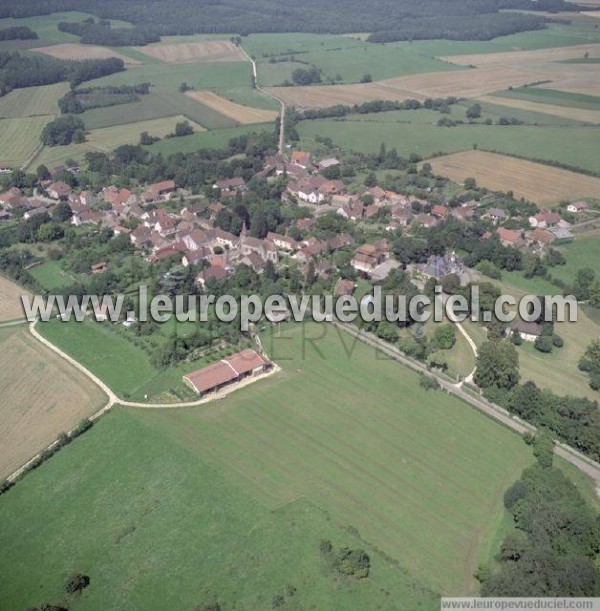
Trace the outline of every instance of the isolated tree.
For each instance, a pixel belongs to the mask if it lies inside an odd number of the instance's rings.
[[[480,104],[476,103],[475,103],[466,110],[466,117],[469,119],[477,119],[481,117],[482,109]]]
[[[474,178],[470,177],[465,179],[464,184],[464,188],[467,190],[472,190],[476,189],[477,185],[476,181]]]
[[[50,171],[46,165],[41,165],[37,167],[36,173],[38,180],[49,180],[51,177]]]
[[[367,73],[363,75],[360,80],[361,83],[368,83],[372,82],[372,75],[368,73]]]
[[[520,375],[519,372],[519,359],[518,354],[515,348],[511,343],[504,341],[487,341],[481,346],[477,360],[477,365],[474,380],[477,385],[482,388],[488,388],[495,387],[501,389],[510,389],[518,383]]]

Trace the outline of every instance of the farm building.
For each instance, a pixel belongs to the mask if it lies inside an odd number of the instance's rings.
[[[220,361],[184,376],[183,381],[201,396],[218,390],[233,383],[268,371],[273,366],[270,361],[252,349],[247,349]]]

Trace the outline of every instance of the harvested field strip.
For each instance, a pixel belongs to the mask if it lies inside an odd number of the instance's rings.
[[[32,49],[35,53],[40,53],[54,57],[58,59],[69,60],[104,59],[112,57],[116,57],[123,60],[125,64],[134,65],[140,64],[141,62],[105,47],[93,45],[87,45],[72,43],[65,43]]]
[[[139,52],[167,63],[199,63],[214,62],[247,61],[247,59],[238,47],[229,41],[220,40],[199,42],[176,43],[172,44],[166,43],[162,43],[134,48]]]
[[[549,105],[560,106],[571,109],[592,110],[600,111],[600,97],[590,95],[533,87],[528,87],[502,92],[496,94],[497,97],[536,102]]]
[[[573,200],[585,197],[600,197],[600,179],[579,174],[562,169],[486,152],[471,150],[429,160],[434,172],[458,182],[462,182],[468,177],[473,177],[483,186],[489,189],[506,192],[512,190],[517,198],[523,197],[531,201],[542,204],[552,204],[564,199]]]
[[[481,67],[494,65],[505,66],[514,64],[519,65],[531,63],[536,64],[542,62],[553,62],[586,57],[600,57],[600,44],[583,44],[573,46],[523,51],[515,51],[507,52],[449,56],[440,58],[451,63],[460,65]]]
[[[105,396],[85,376],[52,352],[39,344],[29,333],[27,327],[0,329],[0,385],[2,389],[2,401],[0,407],[3,434],[0,438],[0,478],[11,473],[56,439],[59,433],[74,428],[81,419],[91,415],[100,409],[105,402]]]
[[[5,277],[0,276],[0,322],[16,320],[25,318],[21,303],[20,296],[29,293]]]
[[[478,99],[479,101],[494,104],[505,106],[508,108],[512,108],[549,114],[560,117],[591,123],[600,123],[600,110],[587,110],[554,105],[524,100],[513,99],[504,97],[484,96]]]
[[[506,89],[510,86],[516,87],[548,78],[546,67],[511,67],[491,66],[485,68],[423,74],[397,78],[366,84],[270,88],[268,91],[284,99],[287,104],[306,108],[331,106],[337,104],[356,104],[372,100],[382,99],[386,100],[423,99],[427,97],[438,97],[457,96],[469,98],[478,97]],[[569,71],[569,66],[556,64],[563,75]],[[579,68],[589,68],[589,66],[579,66]]]
[[[191,91],[186,94],[192,99],[215,111],[216,111],[240,124],[264,123],[275,120],[278,116],[278,112],[253,108],[235,103],[210,91]]]

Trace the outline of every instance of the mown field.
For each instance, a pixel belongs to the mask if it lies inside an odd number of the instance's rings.
[[[544,205],[555,205],[564,200],[574,201],[578,199],[589,197],[600,198],[600,178],[586,176],[558,168],[477,150],[470,150],[429,160],[434,173],[448,178],[461,184],[469,177],[475,178],[479,185],[494,191],[513,192],[517,198],[522,198]]]
[[[28,161],[40,146],[40,136],[46,124],[55,117],[49,116],[38,116],[34,117],[13,118],[0,120],[0,165],[4,165],[12,167],[20,167]]]
[[[27,88],[25,89],[17,89],[0,98],[0,118],[4,119],[9,118],[18,118],[44,116],[48,117],[58,112],[58,100],[68,91],[69,87],[67,83],[58,83],[58,84]]]
[[[30,335],[26,326],[0,328],[0,385],[2,389],[2,401],[0,405],[0,415],[3,433],[0,440],[0,479],[20,467],[55,439],[59,433],[73,429],[82,418],[90,416],[101,408],[106,400],[102,392],[82,374],[42,345]]]
[[[92,109],[83,113],[81,117],[88,129],[95,129],[128,124],[137,122],[170,117],[175,113],[186,116],[190,120],[201,125],[207,129],[221,129],[237,126],[237,122],[214,109],[191,99],[182,93],[153,92],[140,97],[139,101],[112,107]]]
[[[507,527],[501,502],[504,490],[532,458],[522,440],[451,396],[422,391],[416,374],[327,327],[329,335],[322,337],[323,326],[288,327],[264,344],[284,371],[200,409],[157,411],[118,411],[105,417],[97,426],[0,499],[0,542],[4,551],[0,564],[6,579],[0,583],[0,602],[18,607],[61,598],[61,583],[70,570],[79,570],[91,576],[91,586],[70,609],[122,608],[125,600],[136,608],[185,610],[211,597],[232,608],[265,609],[287,583],[298,588],[289,608],[350,609],[381,608],[437,609],[436,592],[471,593],[476,564],[492,557],[499,534]],[[337,546],[363,547],[371,554],[372,576],[360,583],[336,577],[319,556],[318,541],[328,537]],[[27,578],[17,567],[28,564]],[[52,499],[62,496],[60,511]],[[22,545],[25,522],[27,545]]]
[[[408,156],[414,152],[426,159],[437,153],[449,153],[472,149],[475,145],[480,149],[493,150],[500,153],[513,154],[536,160],[557,161],[575,167],[598,172],[597,160],[600,154],[600,133],[597,127],[530,126],[464,125],[451,128],[439,127],[434,124],[399,123],[393,124],[379,119],[378,115],[371,115],[367,123],[363,116],[359,121],[349,120],[342,121],[326,120],[305,121],[299,124],[298,130],[302,140],[302,146],[310,147],[316,136],[331,138],[337,146],[362,152],[377,152],[382,142],[390,149],[395,147],[400,155]],[[509,111],[508,116],[515,114]]]

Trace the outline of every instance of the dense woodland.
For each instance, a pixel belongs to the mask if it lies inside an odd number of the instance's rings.
[[[485,567],[481,567],[477,575],[482,582],[482,595],[501,597],[597,597],[600,590],[600,575],[594,561],[600,549],[600,534],[598,517],[588,505],[579,491],[561,470],[552,466],[552,454],[553,446],[551,438],[542,433],[533,441],[534,451],[539,463],[526,469],[519,480],[505,493],[504,504],[513,517],[516,529],[503,540],[498,557],[500,569],[492,573]]]
[[[141,27],[127,28],[112,28],[109,20],[100,20],[96,22],[92,17],[79,23],[67,22],[62,22],[58,24],[58,30],[81,37],[81,42],[85,44],[95,44],[109,46],[125,46],[144,45],[153,42],[158,42],[160,37],[154,28]]]
[[[529,0],[426,0],[420,3],[407,0],[374,0],[368,3],[358,0],[330,3],[308,0],[300,4],[291,0],[256,0],[250,3],[239,0],[156,0],[149,2],[142,0],[106,0],[102,3],[92,0],[31,0],[26,3],[16,3],[12,0],[0,0],[0,17],[21,17],[46,14],[58,11],[85,11],[104,19],[119,19],[131,22],[153,34],[233,33],[246,34],[258,32],[303,32],[326,33],[373,32],[383,40],[407,40],[425,38],[479,39],[544,27],[544,19],[524,14],[500,15],[500,9],[524,9],[546,11],[576,11],[578,6],[561,0],[540,0],[534,3]],[[93,37],[103,34],[96,29],[86,33]]]
[[[28,27],[22,26],[15,26],[7,28],[4,29],[0,29],[0,41],[17,40],[25,40],[38,39],[38,35]]]
[[[74,61],[61,60],[44,56],[26,56],[19,53],[1,52],[0,57],[0,96],[7,95],[12,89],[52,84],[67,81],[74,87],[81,83],[124,70],[125,66],[122,59],[114,58]]]

